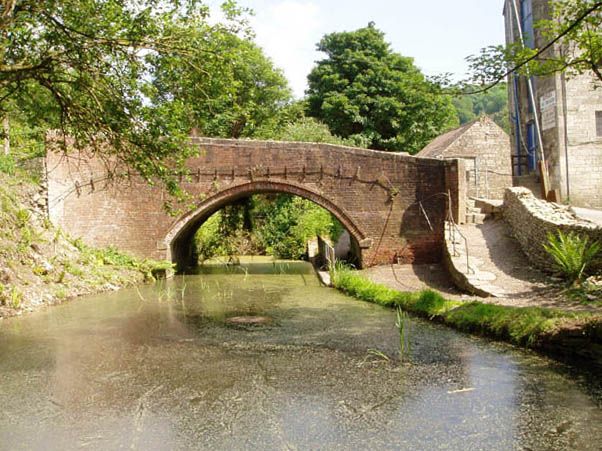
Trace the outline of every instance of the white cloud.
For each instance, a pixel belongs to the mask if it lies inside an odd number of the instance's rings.
[[[303,96],[306,85],[306,78],[312,67],[318,55],[315,50],[315,45],[321,37],[320,27],[322,22],[319,6],[313,1],[301,0],[285,0],[270,4],[261,9],[256,9],[256,16],[252,19],[251,24],[256,33],[256,41],[272,59],[277,67],[282,68],[290,83],[295,95],[299,97]]]

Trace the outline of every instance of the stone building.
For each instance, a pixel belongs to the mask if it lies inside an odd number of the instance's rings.
[[[470,197],[496,199],[503,199],[505,189],[512,186],[511,149],[509,135],[487,116],[483,116],[477,119],[438,137],[418,153],[417,156],[441,159],[459,158],[465,161],[467,194]]]
[[[602,208],[602,86],[592,73],[569,75],[558,73],[549,76],[523,77],[513,74],[509,78],[509,107],[512,125],[513,171],[516,176],[539,175],[539,162],[543,160],[549,176],[549,190],[557,190],[561,199],[577,206]],[[540,20],[550,18],[549,0],[505,0],[504,11],[507,43],[522,42],[528,47],[541,48],[549,42],[534,25]],[[561,49],[558,44],[549,51],[558,53]],[[597,82],[599,89],[593,89]]]

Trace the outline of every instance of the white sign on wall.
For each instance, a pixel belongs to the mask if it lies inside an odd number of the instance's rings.
[[[557,127],[556,126],[556,93],[557,92],[553,91],[540,97],[541,126],[543,131]]]

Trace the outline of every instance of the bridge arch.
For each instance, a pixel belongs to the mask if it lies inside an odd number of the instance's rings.
[[[192,256],[190,244],[194,235],[200,226],[214,213],[239,199],[255,194],[278,193],[292,194],[309,200],[324,208],[337,218],[350,235],[352,240],[357,244],[362,242],[366,236],[353,220],[350,215],[320,193],[293,182],[261,180],[241,184],[221,190],[204,200],[193,210],[186,213],[176,220],[167,233],[164,240],[166,247],[166,259],[175,263],[187,265],[191,263]],[[361,255],[357,255],[359,259],[361,263]],[[357,253],[361,252],[358,245]]]

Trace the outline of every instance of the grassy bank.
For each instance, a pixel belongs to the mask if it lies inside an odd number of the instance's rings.
[[[581,312],[570,312],[547,308],[499,306],[476,301],[467,302],[448,300],[435,291],[427,290],[416,292],[401,292],[370,281],[348,268],[337,268],[333,273],[333,283],[336,288],[355,298],[389,307],[397,307],[422,317],[444,323],[459,330],[486,336],[510,342],[514,344],[542,350],[554,354],[563,354],[574,353],[598,364],[602,363],[602,316]]]
[[[81,240],[73,239],[51,224],[46,217],[38,185],[34,182],[18,175],[0,173],[0,318],[38,309],[43,306],[59,303],[69,298],[85,294],[111,290],[148,280],[153,280],[155,275],[171,267],[171,263],[137,259],[112,248],[99,249],[85,245]]]

